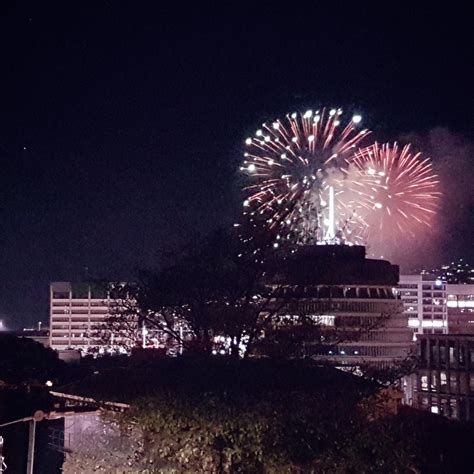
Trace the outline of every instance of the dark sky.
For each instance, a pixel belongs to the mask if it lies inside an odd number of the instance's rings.
[[[214,2],[220,7],[206,7],[203,2],[77,1],[10,2],[3,0],[0,7],[1,100],[0,105],[0,273],[0,313],[10,326],[48,319],[48,282],[81,278],[86,266],[90,277],[128,278],[136,267],[157,265],[162,251],[197,233],[233,222],[238,198],[237,170],[243,139],[263,121],[294,109],[328,104],[361,110],[368,125],[381,137],[395,137],[403,133],[424,133],[440,125],[466,137],[472,133],[471,16],[452,3],[416,10],[402,8],[401,4],[383,2],[377,11],[358,1],[348,10],[344,1],[330,8],[322,2],[249,2]]]

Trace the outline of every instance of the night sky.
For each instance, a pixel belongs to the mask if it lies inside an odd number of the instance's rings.
[[[238,168],[244,138],[264,121],[294,110],[328,104],[359,111],[379,139],[394,138],[406,133],[423,135],[436,127],[444,127],[463,140],[472,140],[471,16],[451,3],[443,6],[453,11],[437,10],[433,2],[427,10],[402,9],[402,4],[381,2],[380,10],[364,8],[364,2],[355,3],[348,11],[342,2],[331,10],[321,2],[282,2],[235,3],[215,2],[220,7],[206,7],[200,2],[143,2],[98,0],[91,2],[2,2],[0,8],[1,95],[0,112],[0,223],[0,317],[13,327],[48,319],[48,282],[86,277],[129,278],[138,267],[158,266],[162,252],[183,242],[190,236],[233,223],[239,208]],[[471,251],[471,240],[465,239],[454,248],[459,255]],[[472,219],[464,224],[472,235]]]

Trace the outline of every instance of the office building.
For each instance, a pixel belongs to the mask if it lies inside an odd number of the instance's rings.
[[[277,263],[279,271],[275,283],[283,285],[291,303],[285,310],[290,318],[303,314],[314,318],[329,332],[333,331],[342,335],[343,340],[335,345],[315,343],[314,345],[306,344],[305,355],[313,358],[333,361],[340,365],[355,366],[365,364],[388,365],[405,358],[413,347],[412,334],[407,325],[407,318],[403,313],[403,307],[396,290],[399,276],[399,267],[382,260],[369,259],[365,258],[365,248],[360,246],[334,245],[310,245],[300,247],[295,254]]]
[[[474,334],[474,284],[452,284],[448,283],[446,292],[447,296],[448,326],[448,330],[449,334]]]
[[[446,334],[448,331],[448,316],[446,302],[446,282],[429,274],[421,274],[417,275],[401,275],[398,290],[403,306],[404,312],[408,319],[408,326],[413,330],[414,336],[421,334]]]
[[[417,348],[420,361],[418,370],[416,374],[416,384],[414,398],[414,406],[426,410],[464,421],[474,421],[474,335],[457,335],[426,334],[418,336]]]
[[[76,283],[66,282],[53,282],[50,286],[50,348],[57,350],[76,349],[86,353],[96,349],[103,350],[105,344],[98,335],[98,329],[100,325],[110,313],[115,300],[111,299],[106,285],[102,284]]]

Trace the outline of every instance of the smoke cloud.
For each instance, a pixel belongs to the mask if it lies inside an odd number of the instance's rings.
[[[403,247],[393,249],[390,256],[393,262],[401,265],[403,271],[422,268],[433,268],[439,265],[461,257],[472,261],[474,245],[474,189],[472,176],[474,169],[474,144],[468,138],[444,128],[438,127],[425,134],[406,134],[400,138],[400,143],[410,143],[432,159],[434,167],[440,178],[440,188],[443,194],[436,220],[432,228],[427,230],[414,241]]]

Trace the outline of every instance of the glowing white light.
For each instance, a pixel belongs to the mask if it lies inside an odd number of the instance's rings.
[[[279,246],[278,242],[275,242],[273,245],[274,248],[278,248]]]
[[[283,159],[284,159],[288,156],[284,153],[279,156]]]
[[[252,139],[251,138],[247,138],[245,141],[246,144],[249,145],[252,143]]]
[[[263,133],[262,130],[260,130],[260,129],[256,131],[256,136],[262,136]]]
[[[313,120],[315,123],[319,122],[321,117],[318,115],[316,115]]]
[[[271,137],[269,136],[265,136],[265,142],[270,142],[271,141]]]
[[[296,143],[298,140],[299,139],[295,136],[293,137],[292,138],[292,142]]]
[[[277,128],[278,130],[280,125],[279,122],[273,122],[272,127],[273,125],[273,128],[277,130]]]
[[[435,281],[435,285],[437,286],[441,286],[442,285],[442,281],[440,279],[436,279]]]
[[[252,172],[256,170],[256,168],[255,164],[249,164],[247,169]]]
[[[291,118],[296,119],[297,117],[297,113],[295,112],[291,114]]]
[[[330,220],[326,218],[323,222],[324,222],[324,225],[328,226],[330,224]]]
[[[369,168],[367,172],[368,172],[369,175],[375,175],[375,173],[376,173],[374,169],[370,168]]]
[[[323,206],[323,207],[327,205],[327,202],[323,200],[320,201],[321,206]]]
[[[334,123],[335,126],[339,126],[340,125],[340,121],[338,120],[337,119]]]
[[[336,113],[336,109],[331,109],[329,113],[330,116],[334,116]]]
[[[272,166],[274,164],[274,160],[273,159],[269,159],[267,163],[268,163],[268,165]]]
[[[375,202],[375,208],[380,209],[384,206],[382,204],[377,202],[376,204]]]
[[[53,386],[53,382],[51,380],[47,380],[45,384],[46,386],[51,387]]]
[[[384,175],[385,177],[385,172],[382,171],[378,173],[378,175],[383,177]]]
[[[352,117],[352,119],[353,123],[357,124],[361,122],[362,118],[362,116],[358,114],[357,114]]]
[[[286,222],[287,225],[290,225],[291,224],[291,220],[289,219],[287,219]]]
[[[308,110],[304,113],[303,117],[306,118],[310,118],[312,116],[313,112],[312,110]]]
[[[310,142],[314,141],[315,138],[314,135],[309,135],[308,137],[308,141]]]

